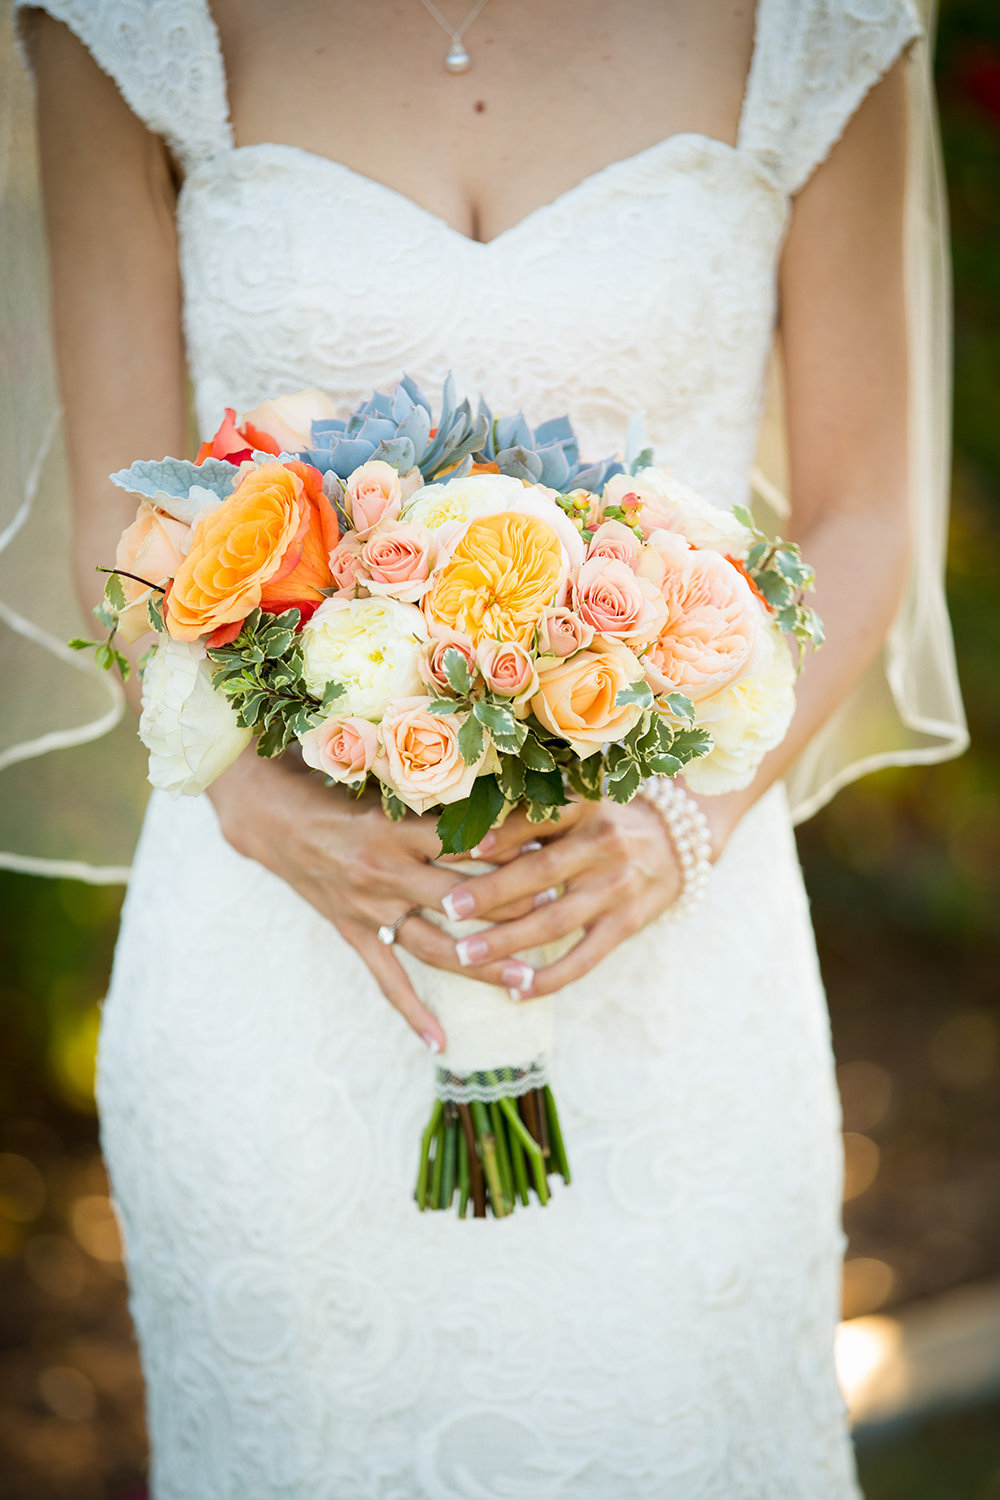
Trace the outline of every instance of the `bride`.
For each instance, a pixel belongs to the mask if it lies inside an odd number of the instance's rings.
[[[317,386],[344,409],[409,372],[431,394],[452,367],[460,390],[536,422],[568,411],[593,455],[621,448],[629,415],[642,408],[656,457],[721,507],[746,501],[773,335],[780,328],[793,534],[816,569],[828,644],[802,676],[794,727],[745,792],[701,801],[712,827],[714,868],[707,899],[679,926],[660,922],[681,886],[672,843],[652,805],[581,804],[540,832],[515,815],[481,847],[496,871],[465,881],[438,867],[432,819],[394,823],[291,767],[244,756],[204,798],[174,803],[154,792],[133,869],[98,1057],[103,1143],[126,1236],[132,1307],[145,1370],[155,1500],[544,1500],[847,1499],[858,1492],[832,1355],[840,1264],[838,1115],[826,1014],[791,829],[789,793],[800,816],[869,764],[943,753],[919,708],[922,601],[940,592],[913,517],[913,385],[903,258],[909,64],[924,44],[909,0],[655,0],[482,0],[463,18],[423,0],[45,0],[18,13],[35,74],[58,357],[75,500],[80,584],[93,603],[93,563],[110,558],[132,505],[105,477],[137,456],[187,452],[186,371],[202,435],[268,396]],[[479,1224],[415,1211],[411,1156],[443,1030],[420,997],[423,965],[455,970],[522,1000],[558,992],[556,1075],[576,1181],[545,1210]],[[443,908],[496,924],[462,949],[410,907]],[[861,725],[889,695],[881,652],[892,622],[896,739]],[[568,955],[534,972],[517,953],[583,927]],[[378,942],[379,925],[398,923],[396,946]]]

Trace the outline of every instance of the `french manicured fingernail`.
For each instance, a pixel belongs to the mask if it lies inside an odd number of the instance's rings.
[[[488,832],[483,838],[469,853],[471,858],[476,859],[484,857],[490,853],[495,847],[496,843],[496,837],[494,833]]]
[[[489,949],[487,942],[481,937],[474,935],[459,941],[456,945],[456,951],[459,962],[463,967],[480,963],[488,956]]]
[[[543,846],[541,841],[537,840],[531,840],[521,845],[521,853],[535,852],[541,850]]]
[[[435,1055],[441,1052],[441,1044],[433,1034],[429,1033],[423,1033],[422,1038],[431,1053]]]
[[[535,971],[527,964],[517,960],[512,960],[504,964],[501,973],[502,981],[508,988],[512,999],[519,1000],[531,992],[535,975]]]
[[[475,909],[475,897],[468,891],[459,890],[445,894],[442,898],[442,906],[445,913],[451,920],[458,921],[470,915]]]
[[[537,908],[543,906],[557,899],[558,895],[558,891],[556,887],[550,887],[534,895],[533,907]]]

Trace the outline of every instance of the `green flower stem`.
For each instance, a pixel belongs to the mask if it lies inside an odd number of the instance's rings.
[[[562,1177],[565,1183],[569,1184],[571,1180],[570,1170],[559,1118],[554,1097],[550,1086],[544,1085],[543,1094],[551,1143],[553,1164]]]
[[[499,1170],[505,1208],[508,1212],[514,1209],[514,1183],[506,1132],[499,1106],[495,1101],[488,1105],[493,1133],[496,1144],[497,1161]]]
[[[441,1195],[443,1178],[445,1123],[442,1111],[435,1135],[435,1152],[431,1176],[430,1203],[433,1210],[441,1207]]]
[[[546,1162],[547,1170],[551,1149],[546,1114],[545,1101],[541,1090],[536,1088],[532,1091],[533,1095],[536,1116],[538,1121],[538,1129],[537,1138]]]
[[[516,1189],[523,1206],[528,1207],[530,1202],[527,1169],[523,1144],[517,1131],[512,1127],[508,1125],[509,1133],[509,1145],[510,1155]]]
[[[540,1138],[537,1117],[537,1112],[534,1091],[529,1091],[519,1096],[517,1102],[521,1117],[537,1148]]]
[[[460,1218],[465,1218],[470,1197],[471,1179],[468,1144],[461,1119],[458,1128],[458,1170],[459,1202],[458,1213]]]
[[[542,1205],[548,1202],[549,1196],[544,1159],[538,1142],[533,1138],[520,1117],[512,1100],[505,1098],[500,1101],[500,1108],[508,1121],[512,1132],[516,1133],[531,1163],[536,1192]]]
[[[441,1208],[450,1208],[454,1195],[456,1183],[459,1126],[456,1111],[453,1104],[449,1103],[445,1109],[446,1132],[444,1142],[444,1155]]]
[[[465,1142],[470,1176],[471,1193],[474,1207],[474,1216],[481,1218],[486,1216],[486,1190],[482,1167],[476,1144],[476,1135],[470,1107],[467,1103],[457,1105]]]
[[[489,1114],[486,1107],[481,1101],[473,1100],[470,1105],[483,1166],[484,1174],[488,1188],[491,1206],[496,1217],[506,1216],[508,1210],[504,1202],[503,1190],[496,1153],[496,1142],[492,1130]]]
[[[415,1195],[420,1210],[425,1211],[427,1204],[430,1147],[443,1112],[442,1100],[436,1100],[428,1124],[422,1134],[416,1191]]]

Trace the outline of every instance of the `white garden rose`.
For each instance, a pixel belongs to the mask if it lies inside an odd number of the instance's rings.
[[[139,737],[149,752],[148,780],[155,788],[169,792],[173,798],[198,795],[234,761],[252,739],[251,732],[238,726],[235,711],[225,697],[212,686],[211,665],[201,643],[181,641],[163,635],[143,674]]]
[[[781,742],[787,732],[795,707],[795,669],[788,643],[779,628],[773,624],[762,631],[757,658],[750,672],[713,695],[697,701],[697,724],[712,733],[715,748],[706,756],[688,763],[683,774],[692,792],[714,795],[741,789],[749,784],[765,754]]]
[[[310,693],[321,699],[329,681],[341,682],[347,691],[336,700],[335,711],[340,718],[349,716],[377,721],[390,701],[424,692],[419,667],[428,632],[422,612],[415,606],[387,598],[360,599],[339,597],[326,599],[301,631],[305,684]]]
[[[515,508],[514,501],[524,494],[525,487],[520,480],[509,476],[489,473],[436,482],[419,489],[402,510],[401,520],[418,523],[433,531],[451,523],[465,524],[477,517]]]
[[[621,506],[626,496],[635,495],[642,504],[637,518],[645,538],[659,528],[682,534],[693,546],[713,549],[743,558],[754,540],[751,532],[728,511],[715,506],[663,469],[650,467],[638,471],[634,476],[619,473],[609,480],[604,491],[604,503]]]

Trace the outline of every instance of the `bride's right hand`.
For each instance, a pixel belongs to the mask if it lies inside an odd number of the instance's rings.
[[[266,760],[247,752],[209,788],[224,837],[240,854],[257,861],[284,880],[330,922],[363,959],[387,999],[433,1052],[444,1048],[445,1037],[439,1022],[418,998],[396,954],[376,937],[378,926],[397,921],[411,906],[441,910],[441,898],[458,883],[456,875],[431,863],[441,852],[433,818],[407,815],[400,823],[390,822],[373,794],[356,799],[342,788],[327,786],[290,760]],[[422,917],[413,914],[398,929],[397,941],[426,963],[457,970],[453,939]],[[474,978],[504,986],[503,962],[477,967]]]

